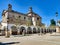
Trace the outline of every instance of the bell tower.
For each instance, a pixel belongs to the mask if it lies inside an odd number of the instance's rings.
[[[29,9],[29,13],[32,13],[33,11],[31,6]]]
[[[8,11],[11,11],[12,9],[12,5],[10,4],[8,4]]]
[[[32,14],[33,12],[32,7],[29,7],[28,17],[29,15],[30,17],[34,14]]]

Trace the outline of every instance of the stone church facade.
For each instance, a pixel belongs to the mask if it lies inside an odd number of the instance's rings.
[[[26,14],[12,10],[12,5],[10,4],[8,4],[8,9],[7,10],[3,10],[2,15],[2,23],[1,21],[2,26],[1,29],[4,30],[6,28],[9,32],[10,30],[10,34],[22,34],[22,33],[24,29],[26,33],[30,32],[28,33],[34,33],[38,32],[38,31],[42,25],[43,26],[45,25],[41,22],[42,18],[43,17],[41,17],[37,14],[34,12],[33,13],[32,7],[30,7],[28,13]]]

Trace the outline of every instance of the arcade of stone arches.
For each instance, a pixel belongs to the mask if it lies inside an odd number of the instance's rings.
[[[39,33],[43,33],[44,34],[49,33],[56,32],[56,29],[44,28],[39,27],[27,26],[29,27],[22,26],[17,28],[16,26],[11,26],[10,34],[13,35],[18,35],[16,34],[20,35],[24,33],[26,34],[30,34]]]

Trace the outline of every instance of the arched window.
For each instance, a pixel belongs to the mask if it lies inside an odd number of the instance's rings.
[[[37,20],[39,20],[39,17],[37,17]]]
[[[24,21],[26,18],[27,17],[24,17]]]
[[[21,16],[18,17],[21,18]]]

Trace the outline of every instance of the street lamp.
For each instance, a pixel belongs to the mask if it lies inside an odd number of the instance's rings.
[[[58,12],[54,13],[56,14],[56,33],[57,31],[58,33],[59,27],[57,27],[58,26],[57,22],[58,24],[57,15],[58,17]]]
[[[8,28],[9,26],[9,15],[7,18],[7,26],[5,38],[6,36],[7,38],[10,37],[10,33]]]
[[[58,19],[57,21],[58,12],[56,12],[56,25],[57,27],[57,23]]]

